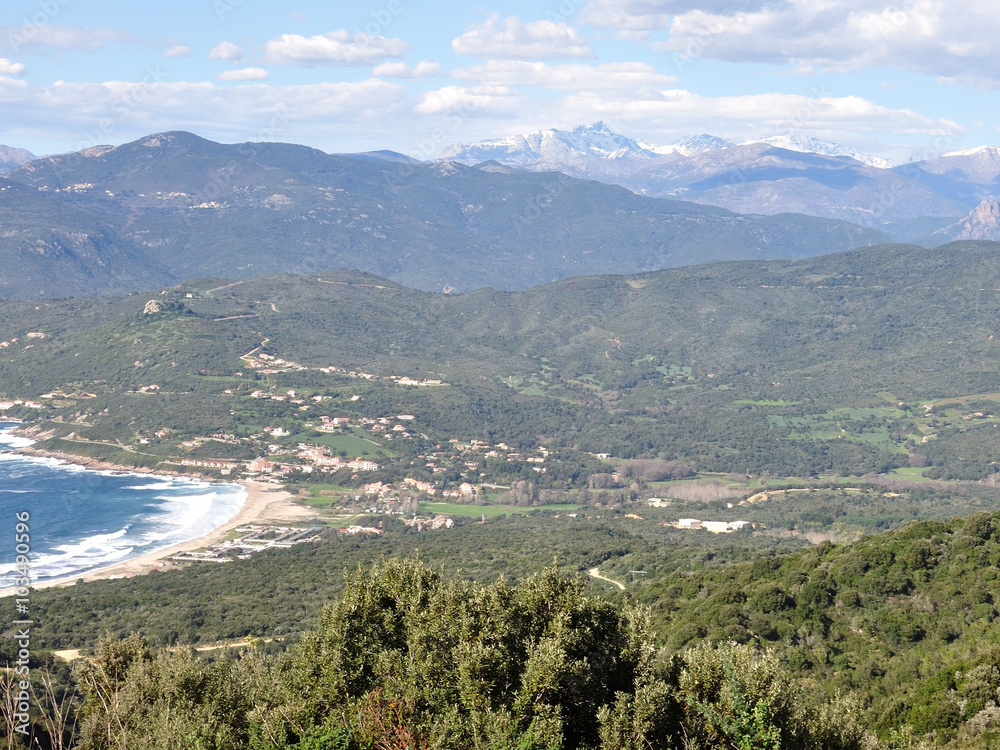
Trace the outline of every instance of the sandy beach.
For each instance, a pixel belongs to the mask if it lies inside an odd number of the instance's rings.
[[[166,559],[180,552],[198,550],[224,539],[231,530],[244,524],[271,521],[305,521],[317,517],[315,511],[297,502],[294,496],[277,485],[247,480],[240,482],[247,490],[247,501],[231,520],[200,537],[98,569],[65,580],[34,583],[31,588],[39,589],[57,586],[69,586],[80,580],[88,581],[118,577],[128,577],[145,574],[153,570],[172,566]],[[0,589],[0,597],[14,595],[14,588]]]

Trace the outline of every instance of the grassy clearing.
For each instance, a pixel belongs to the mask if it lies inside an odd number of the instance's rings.
[[[308,505],[316,507],[321,507],[329,505],[336,500],[339,495],[346,494],[355,494],[358,490],[333,484],[300,485],[300,487],[308,491],[308,495],[302,499]]]
[[[923,472],[927,470],[923,468],[904,467],[894,469],[889,472],[887,476],[899,478],[912,482],[932,482],[941,480],[934,480],[923,475]]]
[[[349,457],[379,458],[388,457],[395,457],[396,453],[387,447],[376,443],[366,433],[359,431],[353,431],[342,433],[324,433],[316,431],[307,431],[289,437],[285,442],[292,443],[303,442],[323,446],[328,448],[335,453],[343,452]]]

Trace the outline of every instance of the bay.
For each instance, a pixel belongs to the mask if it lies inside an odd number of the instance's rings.
[[[239,484],[210,482],[194,478],[94,470],[50,458],[25,456],[11,452],[32,442],[9,432],[18,424],[0,422],[0,589],[14,585],[16,577],[15,513],[29,512],[32,583],[74,578],[85,573],[199,537],[233,518],[246,501],[246,489]]]

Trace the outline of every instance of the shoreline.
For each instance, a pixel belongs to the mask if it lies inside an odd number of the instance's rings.
[[[32,583],[30,589],[72,586],[79,580],[88,581],[144,575],[154,570],[164,570],[179,567],[181,563],[173,564],[166,558],[179,553],[198,550],[225,539],[229,532],[242,525],[270,521],[302,521],[320,517],[316,511],[298,502],[296,496],[279,485],[251,480],[239,480],[225,481],[192,473],[159,471],[121,466],[97,459],[58,452],[35,449],[28,446],[10,452],[26,456],[56,459],[93,470],[110,471],[151,476],[185,477],[221,484],[234,484],[242,486],[246,492],[246,500],[232,518],[201,536],[67,578]],[[0,589],[0,598],[14,595],[15,587]]]

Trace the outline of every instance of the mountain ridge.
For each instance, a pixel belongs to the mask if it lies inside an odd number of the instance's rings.
[[[894,239],[927,241],[930,234],[956,222],[984,199],[1000,191],[1000,148],[989,146],[950,153],[923,161],[894,166],[885,160],[840,144],[792,134],[770,136],[737,143],[705,134],[686,138],[670,146],[660,146],[620,136],[625,153],[587,146],[591,137],[606,143],[614,133],[602,122],[568,131],[551,130],[451,147],[441,153],[446,158],[472,164],[488,160],[531,171],[558,170],[579,178],[621,185],[641,195],[697,201],[743,213],[772,214],[790,210],[816,216],[844,220],[886,230]],[[545,148],[530,148],[529,136]]]
[[[719,259],[807,256],[885,242],[884,233],[847,224],[802,216],[744,216],[707,205],[639,196],[621,187],[550,174],[468,166],[454,162],[416,163],[392,154],[333,155],[301,145],[269,143],[220,144],[180,131],[150,135],[126,144],[34,160],[2,177],[0,216],[9,229],[0,240],[0,255],[9,269],[0,282],[0,296],[30,298],[121,292],[208,275],[242,278],[332,268],[357,268],[422,289],[522,288],[583,273],[636,272]]]
[[[3,145],[0,145],[0,174],[7,172],[20,166],[25,163],[29,162],[37,157],[29,151],[25,149]]]

